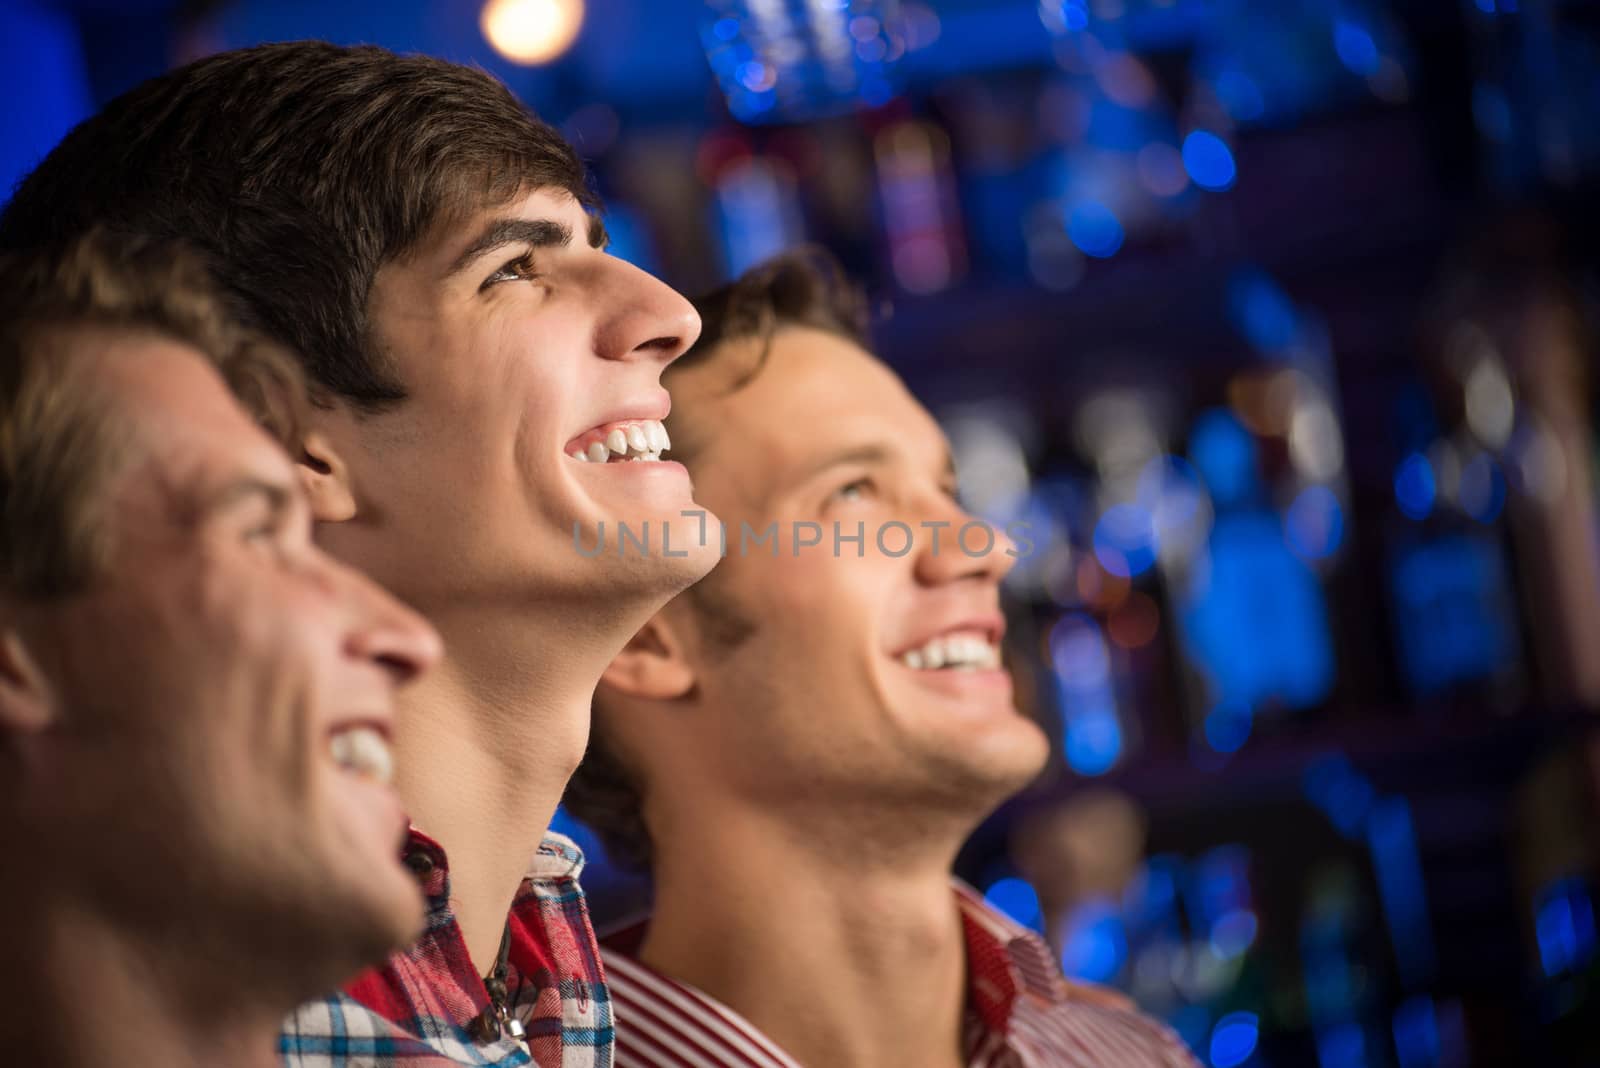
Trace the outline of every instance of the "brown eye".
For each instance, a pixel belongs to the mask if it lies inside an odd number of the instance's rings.
[[[525,254],[506,263],[488,277],[480,288],[485,289],[502,282],[536,279],[539,275],[531,254]]]

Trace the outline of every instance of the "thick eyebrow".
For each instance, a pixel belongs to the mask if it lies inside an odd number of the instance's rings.
[[[481,257],[497,249],[512,245],[526,245],[533,249],[548,248],[566,248],[573,240],[572,230],[563,223],[548,219],[500,219],[491,221],[469,245],[455,259],[446,270],[446,278],[459,273]],[[590,215],[586,235],[590,247],[603,250],[610,241],[602,221],[598,215]]]
[[[849,447],[827,454],[804,470],[796,482],[801,483],[806,482],[833,468],[855,464],[867,466],[885,466],[894,460],[894,452],[884,444],[873,443]],[[956,475],[953,457],[946,448],[943,452],[943,473],[953,480]]]

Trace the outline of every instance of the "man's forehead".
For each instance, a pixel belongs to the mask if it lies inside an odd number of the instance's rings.
[[[944,438],[935,421],[886,366],[849,340],[809,328],[786,328],[775,335],[763,367],[740,388],[728,389],[729,370],[749,365],[738,352],[727,368],[712,360],[679,376],[685,409],[692,420],[705,422],[689,429],[703,443],[694,450],[702,466],[747,468],[761,473],[760,483],[774,485],[802,478],[829,456],[881,446],[885,454],[912,459],[932,450],[945,455]]]
[[[96,354],[93,376],[103,387],[101,405],[122,446],[115,497],[138,496],[146,486],[170,508],[198,501],[228,479],[244,472],[288,481],[293,473],[280,447],[247,414],[228,389],[217,369],[199,352],[175,340],[150,335],[109,340]]]
[[[489,226],[500,220],[550,220],[568,226],[577,241],[587,244],[593,236],[603,235],[603,224],[598,215],[592,215],[571,190],[558,186],[542,186],[522,189],[508,199],[482,203],[445,217],[434,229],[431,239],[425,239],[417,249],[419,258],[453,261]]]

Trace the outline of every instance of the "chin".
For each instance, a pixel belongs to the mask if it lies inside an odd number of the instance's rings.
[[[569,522],[563,551],[570,555],[585,585],[619,593],[631,590],[674,596],[709,573],[722,556],[719,520],[687,497],[681,504],[665,508],[643,501],[632,501],[612,511],[590,508],[587,515]]]
[[[411,944],[422,934],[425,924],[425,902],[415,882],[407,872],[396,872],[377,879],[358,880],[348,877],[342,894],[330,886],[329,891],[337,903],[330,917],[330,930],[322,933],[320,941],[330,947],[339,946],[346,978],[368,967],[379,964],[390,954]]]
[[[1009,716],[988,721],[978,730],[968,729],[940,740],[950,768],[952,781],[963,781],[974,797],[994,806],[1019,792],[1035,779],[1044,768],[1050,756],[1050,745],[1044,731],[1030,719],[1014,711]]]

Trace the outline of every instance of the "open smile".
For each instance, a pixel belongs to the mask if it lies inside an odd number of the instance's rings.
[[[658,462],[662,453],[670,449],[671,443],[665,426],[658,420],[629,420],[605,424],[591,429],[569,442],[564,448],[566,455],[575,461],[587,463]]]

